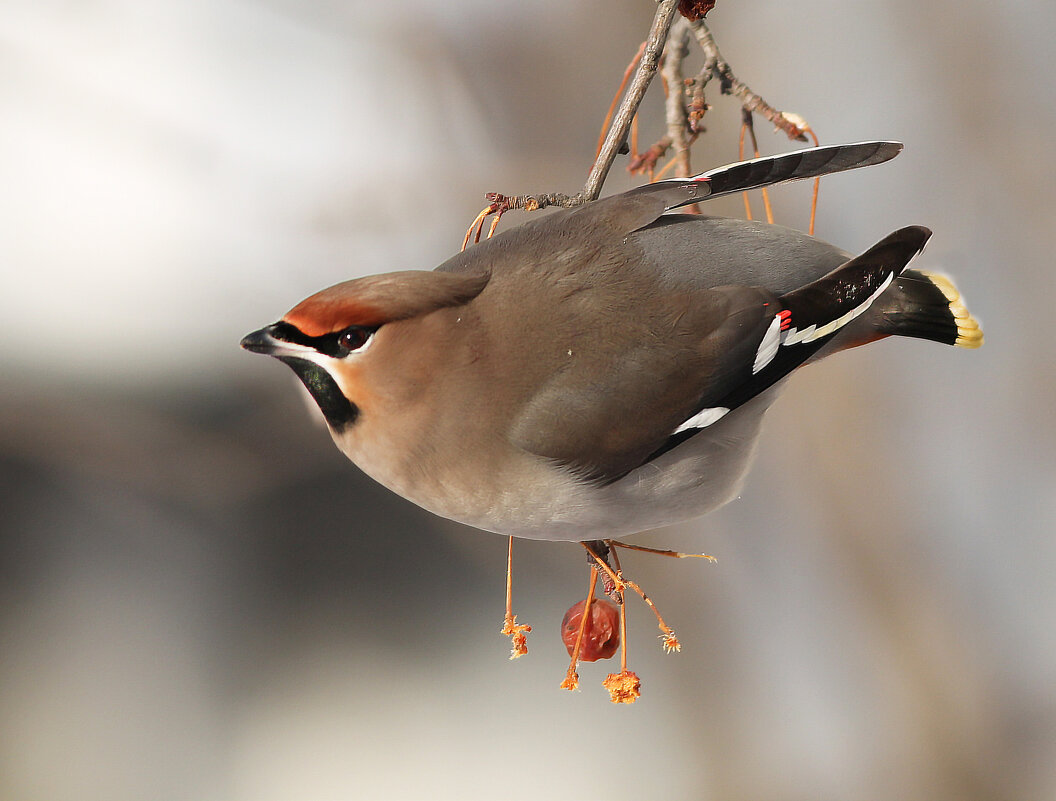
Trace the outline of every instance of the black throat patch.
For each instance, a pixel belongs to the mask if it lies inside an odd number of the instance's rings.
[[[293,370],[312,396],[322,412],[329,426],[334,432],[339,433],[355,422],[359,415],[359,409],[346,398],[330,375],[318,365],[305,359],[284,356],[278,358]]]

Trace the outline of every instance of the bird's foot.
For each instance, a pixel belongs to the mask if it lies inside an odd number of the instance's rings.
[[[582,543],[587,551],[587,563],[591,566],[596,566],[601,573],[602,586],[603,592],[616,604],[623,604],[622,589],[618,588],[615,579],[615,569],[609,561],[611,550],[608,542],[603,540],[595,540]],[[601,567],[603,562],[605,567]]]
[[[531,195],[517,195],[509,196],[499,193],[486,193],[485,198],[489,201],[489,205],[482,209],[468,229],[462,244],[461,251],[465,250],[472,238],[474,243],[479,243],[482,234],[484,223],[488,217],[494,215],[486,238],[490,239],[494,234],[501,218],[507,211],[514,210],[534,211],[552,206],[567,208],[574,208],[588,202],[582,192],[575,195],[548,192]]]
[[[465,250],[472,236],[474,243],[479,243],[485,221],[490,216],[494,215],[486,238],[490,239],[493,235],[503,214],[513,208],[512,202],[514,199],[498,193],[489,193],[484,196],[491,201],[477,216],[468,228],[462,244],[461,251]]]

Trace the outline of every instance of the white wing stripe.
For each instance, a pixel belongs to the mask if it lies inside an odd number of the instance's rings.
[[[779,315],[775,315],[758,348],[752,370],[753,376],[769,364],[775,358],[780,346],[780,324],[781,320]]]
[[[878,297],[891,283],[895,275],[892,271],[875,291],[861,304],[837,319],[819,327],[813,324],[799,332],[794,326],[788,330],[782,345],[790,345],[802,342],[810,342],[833,333],[852,321],[865,312]]]
[[[705,428],[720,419],[728,413],[730,409],[723,407],[710,407],[702,410],[679,426],[671,435],[675,435],[687,430]]]

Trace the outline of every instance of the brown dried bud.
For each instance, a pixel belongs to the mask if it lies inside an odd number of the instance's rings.
[[[628,172],[632,174],[641,174],[654,169],[657,163],[664,155],[670,147],[670,141],[666,137],[659,142],[653,145],[646,151],[638,156],[631,159],[627,167]]]
[[[679,11],[683,16],[692,21],[703,19],[706,15],[714,6],[716,0],[680,0],[679,5]]]

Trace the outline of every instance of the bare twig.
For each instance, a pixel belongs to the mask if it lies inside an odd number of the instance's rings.
[[[662,74],[666,85],[667,95],[665,106],[667,137],[672,143],[676,160],[675,177],[688,177],[692,175],[688,142],[688,119],[684,93],[685,86],[683,68],[683,62],[688,52],[690,37],[690,29],[688,21],[681,16],[671,27],[664,53],[664,60]]]
[[[746,134],[748,129],[748,124],[745,120],[750,121],[752,118],[751,113],[742,108],[742,125],[741,123],[738,145],[738,161],[744,160]],[[750,221],[753,220],[750,198],[750,194],[747,190],[741,193],[745,209],[745,218]]]
[[[632,174],[649,173],[652,181],[652,175],[658,161],[666,154],[672,143],[668,136],[664,136],[643,153],[637,156],[633,156],[626,169]]]
[[[744,160],[744,141],[746,132],[751,140],[753,156],[759,158],[760,154],[754,128],[754,123],[751,111],[746,107],[742,107],[742,125],[739,143],[739,159]],[[765,212],[768,224],[774,224],[774,217],[768,189],[764,185],[761,189]],[[747,219],[752,220],[749,199],[749,192],[742,192],[744,199]]]
[[[614,549],[624,549],[637,551],[674,558],[702,558],[713,562],[717,561],[715,557],[707,554],[699,553],[686,553],[664,549],[659,549],[627,543],[615,540],[612,540],[607,543]],[[619,558],[614,555],[614,561]]]
[[[681,646],[673,630],[667,625],[653,601],[645,594],[638,584],[628,579],[622,574],[622,570],[618,573],[605,560],[597,555],[587,542],[579,543],[593,559],[591,563],[592,573],[600,570],[602,576],[607,576],[613,587],[614,594],[620,597],[619,603],[623,602],[623,592],[625,587],[629,587],[637,593],[650,608],[658,620],[658,625],[662,633],[663,645],[665,652],[680,651]],[[611,547],[613,540],[602,541],[607,549]]]
[[[592,566],[588,591],[582,612],[577,636],[571,657],[570,665],[560,687],[571,691],[578,689],[578,674],[577,670],[583,639],[588,623],[591,618],[591,609],[598,577],[598,568]]]
[[[810,236],[814,235],[820,183],[820,176],[814,179],[813,185],[811,209],[808,232]],[[805,129],[813,141],[815,147],[820,146],[820,142],[816,133],[808,126]]]
[[[466,233],[462,249],[481,238],[486,217],[493,215],[487,238],[495,232],[500,216],[512,209],[532,211],[550,206],[575,207],[596,199],[618,153],[625,152],[628,136],[646,89],[657,71],[662,52],[664,57],[663,75],[667,87],[666,112],[666,135],[639,156],[635,140],[628,169],[633,174],[648,172],[650,180],[657,180],[673,167],[676,177],[691,177],[690,147],[704,129],[701,121],[708,108],[704,94],[705,87],[714,78],[718,79],[721,93],[738,97],[747,116],[757,112],[794,140],[806,141],[811,127],[797,115],[777,110],[736,77],[718,49],[714,38],[703,19],[673,21],[679,9],[679,0],[659,0],[649,35],[626,70],[617,99],[632,70],[635,74],[614,115],[615,99],[603,126],[604,134],[584,189],[577,194],[549,193],[509,196],[497,193],[487,194],[488,203]],[[691,80],[684,79],[683,65],[691,35],[703,51],[704,63],[699,73]],[[695,0],[683,5],[695,15],[702,15],[714,4],[707,0]],[[675,151],[673,160],[657,173],[656,163],[671,149]]]
[[[600,152],[594,163],[582,193],[582,202],[594,200],[600,195],[602,185],[622,144],[626,138],[631,122],[654,75],[674,16],[677,10],[678,0],[660,0],[647,41],[646,47],[633,79],[606,137]]]
[[[690,131],[696,134],[703,133],[705,129],[701,121],[710,107],[706,102],[704,90],[713,73],[707,69],[702,69],[695,78],[690,80],[687,87],[691,92],[691,100],[688,111],[688,123]]]
[[[512,558],[513,536],[509,536],[506,584],[506,611],[501,634],[511,637],[511,660],[527,654],[526,634],[532,631],[531,625],[518,624],[516,616],[512,612]]]
[[[484,222],[489,215],[496,215],[491,223],[487,237],[491,239],[503,214],[513,209],[533,211],[550,206],[573,207],[583,204],[582,194],[571,196],[560,193],[542,193],[535,195],[508,196],[498,193],[486,193],[485,198],[489,201],[489,205],[481,210],[465,234],[461,249],[464,252],[472,237],[474,243],[479,242],[483,229]]]
[[[705,64],[698,79],[706,83],[705,73],[711,73],[720,79],[720,92],[738,97],[749,112],[759,113],[778,128],[782,129],[791,140],[807,141],[804,129],[792,118],[768,104],[745,84],[734,76],[728,63],[724,60],[706,23],[701,19],[689,23],[691,29],[705,55]]]
[[[600,129],[596,153],[596,158],[601,151],[619,101],[624,92],[633,70],[639,65],[648,42],[643,42],[625,70],[623,77]],[[635,147],[632,142],[632,153]]]

